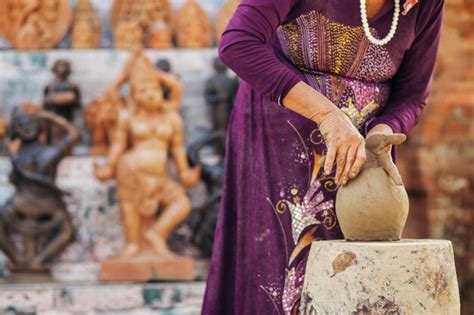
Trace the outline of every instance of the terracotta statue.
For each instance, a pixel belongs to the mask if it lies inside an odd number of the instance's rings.
[[[101,39],[101,25],[99,17],[97,15],[93,6],[89,0],[79,0],[76,5],[73,25],[72,30],[72,48],[81,49],[87,49],[100,47]]]
[[[240,2],[240,0],[227,0],[222,7],[219,12],[216,19],[215,24],[215,30],[216,38],[218,41],[221,37],[221,36],[225,30],[231,18]]]
[[[391,159],[390,153],[392,145],[397,145],[405,142],[406,136],[402,134],[389,134],[375,133],[367,137],[366,142],[367,159],[363,169],[360,174],[346,185],[339,188],[336,198],[336,213],[344,236],[347,240],[370,241],[392,241],[400,239],[408,216],[409,202],[407,193],[401,181],[401,177],[395,165]]]
[[[212,118],[214,130],[227,130],[227,126],[228,120],[232,107],[235,95],[237,91],[238,83],[238,79],[234,77],[229,76],[227,72],[227,68],[217,56],[214,61],[214,68],[217,73],[207,80],[205,91],[205,96]]]
[[[113,30],[115,43],[115,48],[130,48],[143,47],[149,41],[152,48],[168,48],[172,46],[171,22],[172,18],[172,8],[169,0],[144,0],[140,1],[128,0],[115,0],[111,12],[111,25]]]
[[[22,49],[48,49],[53,47],[60,41],[67,31],[71,23],[72,17],[72,12],[68,0],[4,0],[0,2],[0,19],[3,25],[5,35],[15,48]]]
[[[2,116],[0,116],[0,139],[4,137],[6,132],[6,124]]]
[[[151,25],[150,30],[150,36],[149,47],[157,49],[166,49],[172,47],[172,29],[169,25],[162,21],[158,20]]]
[[[144,37],[144,33],[139,23],[135,21],[120,21],[117,25],[113,32],[114,34],[114,47],[121,49],[128,49],[132,48],[143,47]]]
[[[204,11],[195,0],[187,0],[183,6],[179,10],[176,15],[175,28],[176,38],[178,46],[184,48],[203,48],[210,47],[213,42],[213,35],[209,19]]]
[[[0,140],[1,140],[5,137],[7,128],[6,123],[2,116],[0,114]],[[0,156],[3,156],[8,154],[8,149],[4,141],[0,141]]]
[[[63,156],[79,138],[79,131],[63,118],[52,113],[44,111],[31,111],[32,106],[16,107],[12,114],[9,135],[10,140],[19,140],[21,144],[17,152],[11,155],[12,169],[10,176],[10,182],[15,186],[16,191],[9,201],[0,210],[0,247],[9,259],[8,268],[13,271],[46,271],[48,262],[65,248],[73,239],[74,229],[63,199],[64,192],[55,185],[55,179],[57,167]],[[57,144],[52,146],[42,144],[39,138],[43,122],[54,125],[64,130],[65,136]]]
[[[118,91],[118,87],[127,80],[130,85],[130,100],[133,106],[120,112],[117,127],[109,153],[107,163],[95,166],[95,174],[101,180],[116,179],[119,199],[123,217],[126,236],[126,245],[121,254],[122,257],[135,256],[150,249],[157,257],[174,257],[174,253],[168,248],[167,239],[177,226],[186,219],[191,210],[191,204],[184,188],[196,184],[200,176],[200,169],[189,167],[184,144],[183,120],[173,108],[177,107],[176,103],[181,101],[182,88],[181,83],[172,76],[156,69],[141,51],[135,51],[122,74],[110,89]],[[170,153],[174,160],[181,183],[180,185],[170,177],[167,170],[167,161]],[[164,99],[161,86],[169,88],[169,99]]]
[[[105,95],[94,99],[84,111],[84,116],[86,125],[91,132],[92,138],[92,146],[89,152],[94,155],[106,155],[116,129],[119,113],[121,110],[125,108],[125,101],[118,95]]]
[[[71,123],[74,119],[74,114],[81,106],[81,99],[79,87],[74,83],[69,81],[68,79],[71,73],[71,66],[69,61],[63,59],[59,59],[54,63],[52,71],[56,77],[44,88],[44,97],[43,108],[48,111],[50,111],[66,119]],[[49,140],[54,142],[56,138],[62,138],[61,129],[55,128],[53,126],[49,133]]]

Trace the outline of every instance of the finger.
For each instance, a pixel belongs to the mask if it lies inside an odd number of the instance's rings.
[[[359,145],[354,144],[356,145],[351,145],[348,150],[347,153],[344,170],[342,172],[341,176],[341,180],[342,186],[346,184],[349,178],[349,173],[355,161],[356,156]]]
[[[326,175],[329,175],[332,171],[334,164],[334,163],[336,156],[336,147],[331,142],[328,146],[328,149],[325,162],[324,171]]]
[[[403,185],[403,182],[400,174],[398,169],[391,159],[388,158],[383,160],[382,165],[383,168],[392,179],[396,185],[400,186]]]
[[[349,175],[351,179],[355,178],[359,174],[367,159],[366,149],[365,148],[364,143],[361,143],[357,149],[356,157],[354,162],[350,170]]]
[[[405,142],[407,138],[405,134],[399,133],[395,133],[393,134],[389,134],[385,135],[385,139],[386,144],[391,145],[397,145],[401,144]]]
[[[379,133],[375,133],[370,135],[366,138],[366,148],[371,150],[388,147],[390,145],[398,145],[406,141],[406,135],[401,133],[385,134]]]
[[[343,171],[346,163],[347,155],[348,151],[350,147],[347,145],[343,145],[345,146],[339,146],[337,150],[336,163],[336,173],[335,180],[337,185],[341,184],[341,180]]]
[[[365,140],[365,148],[372,151],[377,148],[381,146],[382,146],[383,138],[384,135],[379,133],[375,133],[377,134],[372,134],[368,136]]]

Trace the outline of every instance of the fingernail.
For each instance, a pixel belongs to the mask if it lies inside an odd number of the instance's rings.
[[[349,175],[352,180],[356,175],[356,173],[355,172],[351,172],[353,173],[349,173],[351,174]]]

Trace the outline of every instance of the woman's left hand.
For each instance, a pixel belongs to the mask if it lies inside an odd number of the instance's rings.
[[[365,146],[367,154],[367,160],[363,168],[382,167],[397,185],[401,186],[403,184],[401,176],[391,157],[391,150],[393,145],[398,145],[406,141],[406,135],[399,133],[393,133],[392,129],[387,125],[382,124],[374,127],[368,134],[365,140]]]

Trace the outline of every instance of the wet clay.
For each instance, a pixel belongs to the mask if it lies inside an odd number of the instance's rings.
[[[367,168],[363,170],[358,177],[351,181],[346,185],[339,188],[336,199],[336,211],[338,220],[346,240],[373,241],[388,241],[399,240],[403,231],[409,210],[409,201],[407,193],[403,185],[397,186],[387,174],[381,166],[374,168]]]

